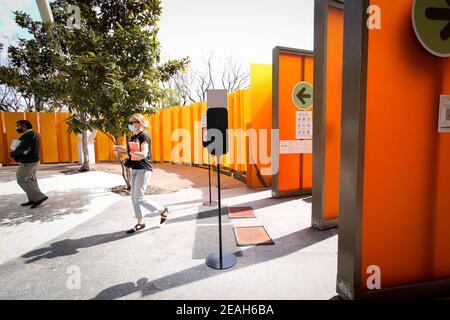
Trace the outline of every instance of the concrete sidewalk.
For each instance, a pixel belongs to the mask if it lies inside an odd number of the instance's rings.
[[[335,285],[337,258],[337,231],[318,232],[310,229],[311,204],[308,198],[272,199],[270,190],[254,191],[230,177],[224,177],[223,205],[253,206],[257,219],[229,219],[223,216],[223,232],[224,248],[235,253],[238,258],[237,266],[227,271],[210,270],[203,262],[207,254],[218,249],[217,212],[201,206],[207,195],[207,171],[203,169],[166,165],[157,165],[152,181],[154,186],[178,191],[174,193],[150,196],[170,208],[169,219],[165,225],[159,227],[159,217],[147,215],[147,228],[136,235],[127,235],[123,232],[135,224],[130,199],[109,193],[105,189],[122,183],[120,176],[106,170],[74,175],[63,175],[54,170],[39,172],[41,187],[53,198],[34,215],[28,209],[18,208],[16,202],[24,197],[11,180],[11,170],[0,169],[0,238],[2,249],[0,256],[0,299],[219,299],[329,299],[335,296]],[[275,242],[274,246],[236,247],[233,226],[263,225]],[[65,205],[57,199],[64,199]],[[80,274],[79,289],[77,278]]]

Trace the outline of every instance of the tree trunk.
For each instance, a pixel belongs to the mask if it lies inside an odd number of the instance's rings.
[[[121,155],[118,151],[117,154],[117,156],[120,162],[122,171],[122,176],[126,184],[127,190],[131,190],[131,177],[130,168],[125,167],[124,162],[126,161],[124,160],[123,160]],[[118,137],[114,137],[115,144],[118,145]]]
[[[88,147],[87,130],[83,130],[82,135],[82,146],[83,160],[81,168],[78,170],[81,172],[85,172],[90,171],[90,160]]]

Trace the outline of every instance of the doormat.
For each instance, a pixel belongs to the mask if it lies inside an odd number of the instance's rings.
[[[236,240],[237,245],[240,246],[265,245],[273,245],[275,244],[268,234],[264,226],[253,226],[251,227],[235,227],[234,229]]]
[[[229,217],[230,219],[245,218],[253,218],[257,217],[255,215],[252,207],[229,207]]]

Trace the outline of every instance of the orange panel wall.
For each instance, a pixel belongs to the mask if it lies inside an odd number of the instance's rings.
[[[340,164],[340,140],[341,118],[342,77],[343,45],[343,11],[329,6],[328,13],[327,59],[326,82],[326,96],[325,155],[324,190],[324,210],[323,214],[325,219],[330,220],[338,217],[339,205],[339,186]]]
[[[450,205],[449,201],[450,187],[450,133],[445,134],[439,134],[438,138],[436,172],[437,170],[435,196],[435,212],[433,218],[433,233],[432,237],[433,241],[432,264],[433,268],[432,277],[437,278],[450,277]],[[450,59],[442,60],[442,67],[441,71],[443,81],[441,90],[442,94],[450,95]]]
[[[263,143],[267,145],[267,152],[262,152],[267,154],[261,156],[257,154],[253,154],[256,163],[248,164],[247,171],[247,185],[253,188],[270,187],[272,182],[270,159],[268,164],[263,164],[263,157],[271,159],[271,139],[272,117],[272,65],[260,64],[251,64],[251,71],[250,106],[251,122],[250,127],[258,132],[258,137],[261,130],[266,130],[267,134],[267,138],[258,139],[257,142],[260,147]],[[264,173],[262,169],[266,169]]]
[[[6,129],[4,125],[4,112],[0,112],[0,164],[6,164],[9,156],[9,147],[7,146],[6,135]]]
[[[9,146],[10,146],[13,139],[19,139],[20,135],[16,132],[16,123],[17,121],[25,119],[25,114],[21,112],[16,113],[10,112],[5,112],[4,114],[3,112],[4,118],[4,126],[6,130],[6,135],[5,133],[6,139],[6,146],[9,151]],[[16,163],[8,158],[7,160],[7,164]]]
[[[313,158],[311,153],[303,154],[303,161],[302,184],[302,189],[312,189],[312,158]],[[304,80],[311,84],[315,83],[313,81],[314,65],[314,61],[313,57],[304,57]]]
[[[292,100],[292,91],[296,84],[302,81],[302,73],[304,58],[296,55],[281,53],[279,60],[279,127],[280,131],[279,140],[295,140],[296,124],[296,113],[298,110]],[[301,158],[304,155],[294,154],[280,154],[279,159],[279,192],[288,192],[303,189],[300,177],[301,172],[300,168]]]
[[[69,113],[56,113],[56,128],[57,134],[58,156],[58,162],[72,162],[71,151],[71,142],[70,135],[66,121],[69,116]]]
[[[162,130],[163,152],[163,161],[166,162],[170,162],[171,160],[171,135],[172,131],[171,130],[172,126],[171,119],[171,110],[169,109],[162,109],[161,111],[162,115],[161,117],[162,121],[161,126],[162,124]]]
[[[41,162],[46,163],[55,163],[59,162],[58,145],[57,133],[56,118],[56,113],[39,113],[40,134],[41,140]],[[27,114],[27,118],[30,115],[32,116],[37,114],[35,113]]]
[[[103,133],[99,131],[96,136],[95,140],[97,153],[96,156],[97,156],[96,161],[100,162],[103,161],[111,161],[112,159],[116,160],[115,154],[112,148],[113,144],[107,136]]]
[[[449,235],[450,189],[449,181],[450,135],[437,133],[439,95],[445,91],[449,94],[448,74],[450,69],[443,59],[432,56],[421,46],[414,33],[411,23],[412,0],[372,0],[371,4],[380,6],[382,13],[382,30],[370,30],[369,35],[364,180],[362,247],[362,282],[366,282],[368,265],[378,265],[382,270],[382,288],[450,277],[450,239]]]

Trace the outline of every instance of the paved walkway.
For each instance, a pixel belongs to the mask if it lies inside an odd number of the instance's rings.
[[[311,205],[309,198],[272,199],[270,190],[252,190],[234,179],[223,176],[223,205],[253,206],[257,219],[229,219],[223,216],[223,230],[224,248],[235,253],[238,258],[237,266],[227,271],[217,271],[208,268],[203,262],[207,254],[218,249],[217,211],[201,206],[208,193],[207,170],[163,164],[157,166],[152,181],[155,186],[176,191],[175,193],[150,196],[171,208],[169,218],[165,225],[159,227],[159,217],[147,215],[147,230],[134,235],[126,235],[123,231],[135,224],[130,199],[108,192],[108,188],[122,184],[122,177],[117,174],[117,165],[96,165],[97,171],[74,175],[65,175],[59,172],[67,166],[43,166],[38,174],[41,187],[51,198],[36,211],[16,205],[26,199],[14,181],[14,168],[0,168],[0,284],[0,299],[231,299],[329,299],[335,296],[337,253],[337,230],[318,232],[310,228]],[[263,224],[275,242],[274,246],[236,247],[232,226],[246,226]]]

